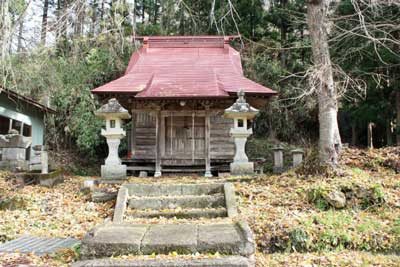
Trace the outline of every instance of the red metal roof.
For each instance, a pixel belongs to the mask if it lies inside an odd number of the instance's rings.
[[[136,98],[202,98],[225,97],[236,93],[243,88],[247,94],[273,95],[277,93],[244,77],[239,53],[229,45],[229,40],[233,37],[215,36],[155,36],[153,37],[143,37],[143,47],[133,53],[124,76],[97,88],[91,91],[96,94],[107,93],[123,93],[134,94]]]

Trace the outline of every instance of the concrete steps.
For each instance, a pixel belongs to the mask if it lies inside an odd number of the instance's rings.
[[[254,267],[255,244],[252,233],[246,222],[240,222],[234,223],[228,219],[228,223],[210,224],[204,224],[205,221],[189,220],[193,223],[178,223],[180,219],[231,217],[236,216],[235,192],[233,184],[225,183],[223,184],[125,184],[119,189],[114,215],[113,222],[98,226],[89,232],[82,241],[81,248],[81,254],[83,261],[75,263],[74,267],[90,266],[95,267],[113,267],[117,266],[134,267],[144,266],[185,267],[215,266],[220,267]],[[147,259],[117,260],[109,257],[128,255],[167,255],[175,252],[179,255],[214,254],[217,252],[224,257],[192,259],[188,256],[183,258],[169,259],[163,257],[151,260]],[[173,224],[133,224],[135,218],[156,218],[158,217],[174,217]]]
[[[188,254],[203,253],[205,254],[218,252],[223,255],[238,255],[248,257],[254,254],[255,250],[255,246],[251,230],[245,222],[222,224],[158,224],[152,225],[130,224],[108,224],[97,227],[86,235],[81,244],[81,254],[84,259],[107,257],[130,254],[135,255],[169,254],[176,251],[179,255]]]
[[[210,184],[127,184],[123,186],[127,189],[130,196],[144,197],[159,196],[171,196],[194,195],[208,195],[220,193],[224,193],[223,184],[219,183],[214,183]]]
[[[210,184],[125,184],[120,190],[114,216],[114,221],[121,224],[125,219],[144,218],[166,218],[187,219],[229,217],[234,209],[226,203],[235,204],[234,192],[228,189],[233,186],[216,182]],[[227,195],[227,192],[234,195],[233,196]]]
[[[170,196],[150,197],[130,198],[128,201],[128,207],[134,209],[152,209],[156,210],[169,209],[174,209],[179,208],[186,209],[195,208],[199,209],[204,208],[219,208],[225,206],[225,198],[223,194],[219,194],[215,195],[205,195],[195,196],[191,195],[183,196]]]
[[[156,218],[160,217],[169,218],[185,219],[196,218],[210,218],[227,217],[227,211],[225,207],[209,209],[192,209],[170,210],[159,210],[161,211],[155,210],[128,210],[126,213],[126,218]]]

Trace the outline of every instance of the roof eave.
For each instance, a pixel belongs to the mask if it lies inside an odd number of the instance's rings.
[[[30,98],[26,97],[8,89],[0,87],[0,93],[3,92],[4,92],[13,97],[19,100],[21,100],[41,110],[46,113],[50,113],[54,114],[58,112],[57,111],[51,108],[39,103],[36,101]]]

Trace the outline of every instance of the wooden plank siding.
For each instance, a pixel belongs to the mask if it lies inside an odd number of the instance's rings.
[[[206,148],[210,153],[211,164],[213,160],[232,160],[235,152],[234,142],[229,133],[230,129],[233,125],[233,120],[224,118],[223,111],[214,112],[210,112],[209,135],[209,145],[206,144],[206,126],[205,111],[200,111],[168,112],[162,111],[160,126],[161,139],[159,140],[161,157],[163,165],[205,164]],[[135,112],[134,130],[135,138],[135,143],[133,143],[134,158],[154,161],[156,157],[156,146],[157,142],[156,129],[156,113],[148,111]]]
[[[210,117],[210,127],[211,125],[210,134],[210,153],[211,159],[233,159],[235,151],[235,148],[233,138],[230,137],[230,130],[233,126],[233,119],[228,119],[223,117],[223,112],[219,112]]]
[[[136,121],[134,126],[135,134],[135,150],[134,148],[135,153],[134,157],[142,159],[155,159],[156,155],[156,114],[149,112],[135,112]]]

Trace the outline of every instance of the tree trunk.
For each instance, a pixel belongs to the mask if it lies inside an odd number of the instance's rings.
[[[287,41],[287,27],[286,22],[282,21],[281,22],[281,30],[280,28],[281,36],[281,47],[284,48],[285,48]],[[286,53],[285,49],[282,49],[280,54],[281,64],[283,68],[286,68]],[[281,0],[281,9],[284,10],[287,8],[287,0]]]
[[[334,84],[332,66],[330,56],[328,41],[328,36],[327,13],[329,4],[327,0],[309,0],[307,6],[307,20],[309,28],[312,46],[312,50],[315,68],[318,72],[316,84],[317,84],[316,92],[318,97],[319,117],[319,157],[321,164],[334,166],[337,165],[341,147],[341,140],[338,126],[337,117],[338,104],[337,99],[337,91]]]
[[[353,123],[351,127],[352,129],[352,135],[351,144],[352,146],[356,146],[358,141],[357,128],[355,123]]]
[[[92,9],[91,23],[90,28],[90,36],[94,36],[96,31],[97,16],[97,12],[98,6],[97,0],[93,0]]]
[[[102,32],[104,28],[104,22],[105,6],[105,0],[102,0],[101,4],[100,13],[100,32]]]
[[[48,21],[48,14],[49,0],[44,0],[43,11],[42,19],[41,30],[41,45],[45,46],[46,44],[47,27]]]
[[[397,146],[400,146],[400,91],[397,91],[396,94],[396,114],[397,112],[396,121],[396,140]]]
[[[133,4],[132,17],[132,35],[135,36],[136,36],[136,0],[133,0]]]
[[[85,7],[83,2],[77,2],[76,5],[76,11],[75,9],[76,15],[75,13],[76,17],[74,31],[74,37],[76,38],[81,36],[83,30],[83,26],[85,15]]]
[[[56,42],[58,46],[60,39],[60,34],[61,30],[60,29],[62,24],[61,19],[61,18],[62,0],[57,0],[56,11],[56,19],[57,23],[56,28],[56,34],[55,32],[56,38]]]
[[[60,33],[61,35],[63,46],[64,49],[67,50],[68,44],[67,38],[68,22],[68,13],[69,1],[71,0],[63,0],[62,12],[62,16],[64,17],[62,22],[61,33]]]
[[[9,1],[7,0],[2,0],[4,1],[0,1],[0,50],[0,62],[4,62],[8,53],[9,44],[11,35],[11,20],[9,14]],[[1,66],[5,66],[2,64],[0,64]],[[3,70],[3,67],[0,69]]]
[[[17,51],[19,54],[22,50],[22,43],[23,35],[24,21],[22,18],[19,24],[18,40],[17,45]]]
[[[145,21],[145,0],[142,0],[142,11],[141,9],[142,15],[142,22],[144,25]]]
[[[369,123],[368,124],[367,133],[368,143],[368,147],[369,149],[373,149],[374,148],[373,143],[373,128],[375,125],[375,124],[371,122]]]
[[[389,146],[393,146],[393,140],[392,135],[393,133],[392,128],[392,124],[390,119],[389,118],[386,122],[386,145]]]

